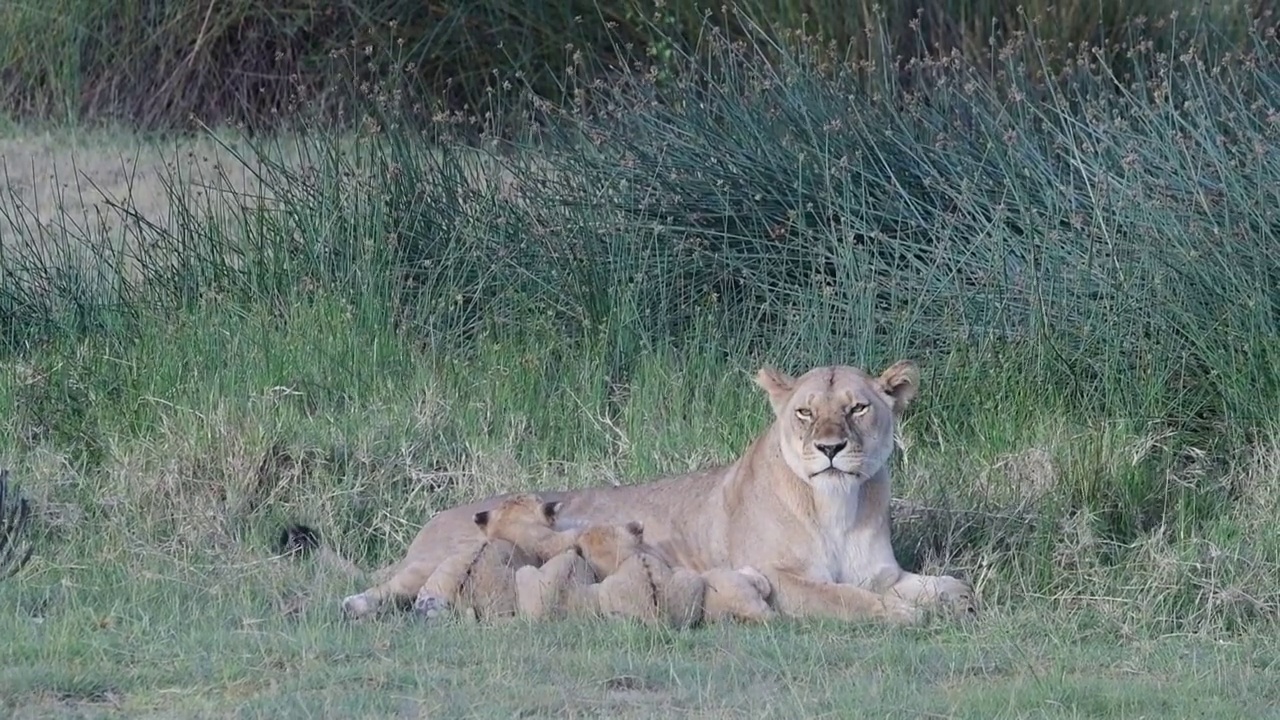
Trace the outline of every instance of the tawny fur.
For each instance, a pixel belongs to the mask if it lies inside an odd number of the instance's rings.
[[[733,619],[755,622],[766,621],[776,616],[766,601],[772,589],[766,577],[750,567],[740,570],[712,569],[700,574],[669,566],[645,543],[642,523],[633,521],[620,526],[593,526],[578,533],[576,542],[582,562],[569,558],[538,574],[539,594],[551,593],[567,606],[568,614],[592,613],[635,618],[650,622],[664,622],[678,628],[693,625],[701,620],[714,621]],[[580,579],[594,577],[600,584],[594,587]],[[544,610],[525,613],[532,617],[547,614]],[[537,607],[546,608],[546,598],[537,601]],[[552,578],[565,587],[548,586]],[[589,575],[581,570],[583,561],[591,571]],[[507,534],[518,542],[519,537]]]
[[[506,540],[486,540],[472,553],[459,553],[448,558],[434,571],[420,590],[414,604],[415,612],[429,619],[454,611],[469,619],[492,622],[515,618],[519,614],[516,587],[516,571],[523,567],[537,565],[537,558]]]
[[[448,557],[433,571],[416,596],[414,606],[416,613],[433,619],[453,609],[477,620],[500,620],[514,617],[518,614],[515,575],[520,567],[541,565],[548,558],[573,545],[577,533],[553,531],[552,526],[559,502],[545,502],[534,494],[523,493],[506,498],[493,509],[474,513],[472,521],[485,534],[485,541],[476,549],[456,553]]]
[[[574,547],[550,559],[540,567],[524,567],[515,572],[519,613],[521,617],[531,620],[558,619],[569,617],[588,617],[601,615],[597,579],[593,570],[582,556],[578,548]]]
[[[587,615],[629,618],[652,624],[684,629],[701,622],[706,583],[698,573],[680,568],[673,568],[645,547],[640,523],[629,523],[623,526],[594,526],[581,531],[576,547],[556,557],[540,568],[523,568],[516,574],[521,615],[531,619]]]
[[[562,503],[558,501],[548,501],[533,493],[522,493],[506,497],[491,510],[479,510],[473,516],[473,522],[484,531],[489,540],[504,540],[518,546],[537,558],[539,564],[573,546],[576,542],[577,532],[573,530],[554,530],[554,524]]]
[[[543,502],[560,502],[555,526],[561,528],[642,522],[647,543],[669,564],[699,571],[753,567],[769,580],[769,605],[783,616],[820,616],[854,621],[877,619],[912,624],[930,609],[944,609],[966,617],[977,613],[977,602],[968,583],[950,576],[925,576],[903,571],[892,552],[889,527],[890,463],[897,421],[918,391],[919,372],[914,363],[902,360],[874,377],[853,366],[816,367],[796,379],[771,368],[760,369],[755,381],[767,394],[774,416],[772,424],[731,464],[641,484],[541,493]],[[386,569],[380,583],[343,601],[349,616],[364,616],[388,602],[413,597],[438,565],[452,555],[478,547],[485,538],[472,519],[477,512],[496,509],[508,496],[496,496],[444,511],[427,521],[401,561]]]
[[[766,622],[775,618],[777,614],[770,606],[767,600],[771,593],[771,586],[767,578],[753,568],[734,570],[716,568],[702,573],[706,588],[703,604],[705,622],[716,622],[734,620],[748,622]]]
[[[764,621],[776,616],[766,601],[772,591],[768,579],[752,568],[737,570],[714,568],[701,573],[701,582],[691,579],[684,570],[667,566],[644,540],[643,523],[632,521],[622,526],[595,526],[582,531],[577,542],[583,555],[598,577],[605,578],[624,574],[632,590],[639,592],[644,590],[638,569],[632,566],[629,575],[620,572],[633,557],[643,556],[642,564],[660,576],[659,582],[665,582],[669,572],[677,578],[676,597],[667,604],[674,603],[675,613],[717,621],[732,618],[750,621]],[[703,597],[696,601],[686,597],[699,586],[703,588]]]
[[[646,622],[683,628],[699,624],[702,619],[706,584],[699,573],[683,568],[674,568],[645,543],[642,523],[632,521],[620,526],[592,526],[582,531],[576,541],[582,555],[600,580],[596,595],[600,611],[605,615],[637,619]]]

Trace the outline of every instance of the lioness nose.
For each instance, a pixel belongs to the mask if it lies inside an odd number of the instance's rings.
[[[840,442],[836,443],[815,443],[816,448],[830,459],[834,459],[837,454],[847,446],[847,442]]]

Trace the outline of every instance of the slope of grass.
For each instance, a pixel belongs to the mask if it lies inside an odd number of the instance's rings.
[[[909,566],[958,572],[974,579],[986,607],[981,624],[906,630],[791,622],[762,629],[718,627],[676,634],[604,623],[425,628],[404,615],[355,624],[340,619],[338,600],[369,581],[364,572],[394,559],[433,509],[496,491],[625,481],[729,459],[768,421],[767,405],[748,381],[751,367],[708,350],[646,355],[612,417],[599,351],[572,357],[550,337],[537,350],[489,348],[464,364],[424,353],[333,303],[318,302],[273,316],[210,306],[141,328],[132,342],[86,341],[27,359],[3,396],[6,457],[39,510],[36,558],[17,580],[0,586],[1,694],[25,713],[241,715],[577,713],[608,712],[637,717],[676,713],[791,715],[869,707],[892,714],[927,712],[966,717],[1132,713],[1158,706],[1175,715],[1256,716],[1272,704],[1276,644],[1247,638],[1273,625],[1265,602],[1277,594],[1274,473],[1280,437],[1259,451],[1258,468],[1219,481],[1254,487],[1249,506],[1237,505],[1208,530],[1160,529],[1125,547],[1105,540],[1098,519],[1070,507],[1075,495],[1144,480],[1155,439],[1140,425],[1098,421],[1053,402],[981,408],[981,387],[955,388],[939,366],[927,363],[925,392],[903,428],[906,449],[897,465],[897,550]],[[312,523],[337,552],[302,561],[274,556],[277,531],[286,520]],[[943,429],[950,403],[975,408],[964,429]],[[67,447],[99,447],[91,471]],[[43,429],[63,433],[61,441],[20,436]]]

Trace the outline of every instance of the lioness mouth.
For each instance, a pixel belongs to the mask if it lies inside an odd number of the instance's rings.
[[[812,474],[809,479],[814,480],[828,478],[833,480],[854,481],[862,480],[862,474],[858,472],[844,471],[832,465],[825,469]]]

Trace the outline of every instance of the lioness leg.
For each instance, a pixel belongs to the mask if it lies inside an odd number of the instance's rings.
[[[877,619],[907,624],[919,622],[920,612],[912,603],[891,594],[879,594],[865,588],[847,584],[814,581],[792,572],[774,569],[763,572],[772,585],[774,602],[780,614],[796,617],[825,617],[849,621]]]

